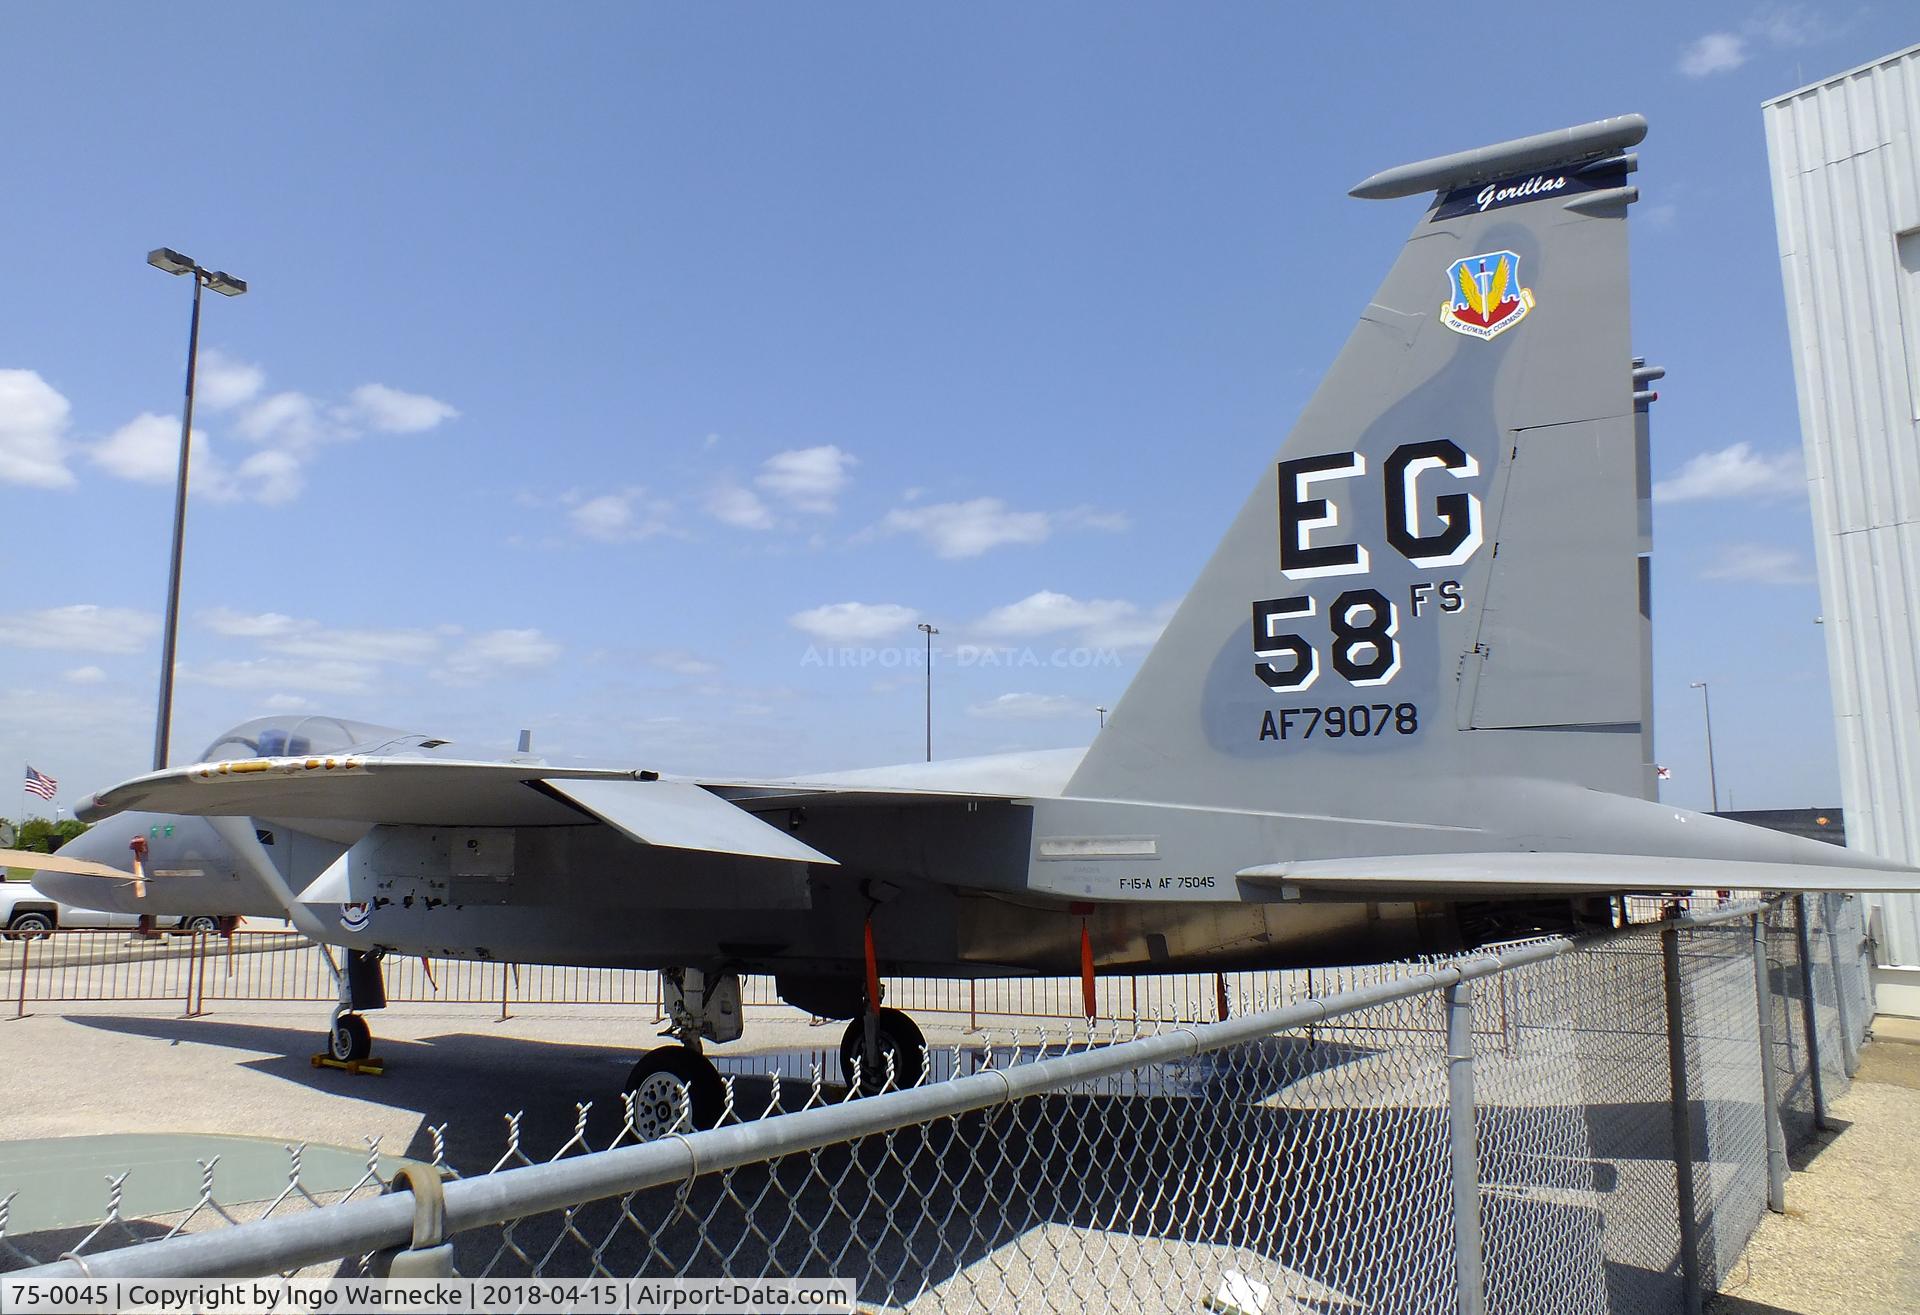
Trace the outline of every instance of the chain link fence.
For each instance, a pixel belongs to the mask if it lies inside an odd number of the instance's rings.
[[[1728,1275],[1766,1209],[1781,1209],[1789,1152],[1814,1137],[1847,1076],[1868,1016],[1857,899],[1813,897],[1734,905],[1575,943],[1552,938],[1440,961],[1334,972],[1235,976],[1224,1022],[1124,1021],[1056,1037],[971,1042],[925,1066],[934,1081],[860,1101],[816,1066],[804,1082],[771,1075],[772,1100],[734,1098],[721,1128],[638,1142],[630,1115],[608,1145],[592,1145],[586,1105],[567,1144],[538,1156],[511,1128],[505,1154],[464,1178],[442,1163],[446,1248],[415,1237],[413,1189],[391,1192],[374,1147],[362,1182],[328,1200],[300,1190],[297,1158],[287,1192],[244,1218],[214,1202],[213,1171],[194,1211],[158,1220],[110,1219],[83,1237],[8,1237],[0,1205],[0,1265],[65,1256],[25,1272],[34,1278],[365,1273],[398,1252],[439,1271],[471,1276],[843,1277],[856,1280],[861,1308],[879,1310],[1365,1312],[1661,1312],[1690,1310]]]

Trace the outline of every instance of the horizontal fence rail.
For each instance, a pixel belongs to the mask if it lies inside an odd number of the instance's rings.
[[[1826,897],[1735,904],[1579,941],[1543,939],[1438,961],[1321,973],[1202,976],[1168,996],[1209,1021],[1143,1021],[1130,1041],[1088,1033],[1069,1047],[978,1047],[943,1080],[860,1100],[813,1081],[771,1085],[770,1116],[637,1142],[632,1115],[605,1149],[588,1145],[586,1106],[571,1141],[537,1164],[517,1140],[490,1170],[444,1184],[444,1247],[418,1240],[410,1187],[229,1226],[209,1195],[163,1239],[110,1250],[84,1238],[71,1257],[12,1277],[251,1277],[309,1270],[380,1271],[394,1255],[468,1276],[837,1276],[855,1279],[862,1309],[1346,1310],[1390,1312],[1690,1312],[1731,1274],[1758,1220],[1785,1205],[1789,1152],[1815,1136],[1845,1088],[1870,1005],[1857,966],[1866,947],[1857,899]],[[239,949],[173,952],[193,974],[246,958]],[[894,981],[889,1002],[930,1012],[919,983]],[[990,996],[995,1007],[1049,1001],[1042,983],[1020,982],[1033,996]],[[31,1239],[8,1239],[0,1202],[0,1255],[29,1256]],[[1131,1004],[1120,978],[1101,1002]]]
[[[190,1017],[220,1002],[333,1003],[338,996],[325,951],[298,932],[241,928],[230,934],[170,933],[147,937],[124,930],[66,929],[0,938],[0,986],[21,1016],[33,1005],[63,1002],[179,1002]],[[660,978],[656,971],[388,955],[382,962],[387,999],[397,1004],[499,1005],[501,1016],[545,1005],[622,1005],[662,1010]],[[1388,969],[1373,967],[1098,977],[1095,983],[1097,1018],[1162,1023],[1213,1021],[1270,1002],[1336,993],[1348,985],[1380,978]],[[966,1016],[974,1026],[984,1019],[1077,1020],[1085,1015],[1079,978],[1008,977],[972,979],[888,977],[884,1002],[909,1013]],[[785,1008],[769,976],[742,978],[743,1004],[751,1010]]]

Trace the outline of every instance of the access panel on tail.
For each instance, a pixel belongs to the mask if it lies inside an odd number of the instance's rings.
[[[1626,214],[1637,193],[1627,183],[1645,121],[1630,115],[1392,170],[1353,189],[1364,198],[1436,193],[1348,341],[1065,791],[1070,796],[1351,815],[1357,798],[1391,798],[1415,815],[1457,816],[1455,782],[1496,778],[1547,780],[1639,797],[1650,793],[1641,522],[1645,480],[1638,469],[1629,327]]]

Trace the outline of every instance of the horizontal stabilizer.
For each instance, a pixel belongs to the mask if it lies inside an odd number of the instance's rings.
[[[1843,861],[1831,866],[1738,860],[1557,852],[1439,853],[1287,862],[1244,869],[1237,874],[1242,880],[1312,895],[1339,895],[1365,900],[1509,897],[1712,889],[1794,892],[1920,892],[1920,869],[1895,866],[1845,866],[1847,860],[1879,864],[1879,860],[1835,848],[1835,856]]]
[[[118,869],[106,864],[29,851],[0,849],[0,870],[11,867],[30,869],[35,871],[133,879],[135,874],[128,870]]]
[[[547,780],[545,788],[572,801],[635,840],[648,845],[779,860],[834,865],[837,861],[698,785],[687,782],[619,780]]]

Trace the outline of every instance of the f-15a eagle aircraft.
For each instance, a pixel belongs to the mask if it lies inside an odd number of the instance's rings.
[[[1358,199],[1434,195],[1330,370],[1090,748],[767,780],[676,778],[659,762],[602,770],[462,758],[442,743],[344,723],[327,744],[292,726],[257,723],[203,761],[114,785],[77,810],[103,823],[69,850],[111,864],[154,812],[198,817],[230,861],[220,913],[242,889],[349,956],[331,1034],[336,1055],[366,1053],[365,1009],[381,1004],[380,956],[394,953],[662,969],[675,1045],[642,1058],[629,1081],[640,1107],[684,1098],[710,1122],[720,1087],[700,1043],[740,1034],[738,973],[771,974],[790,1004],[849,1022],[843,1054],[904,1084],[918,1076],[919,1032],[903,1014],[880,1007],[878,972],[936,976],[1161,972],[1373,962],[1606,919],[1613,895],[1712,888],[1913,891],[1920,873],[1876,858],[1660,804],[1653,798],[1647,401],[1629,343],[1627,226],[1643,118],[1628,115],[1385,170],[1352,189]],[[180,867],[150,835],[150,865]],[[155,879],[146,898],[189,896]]]

